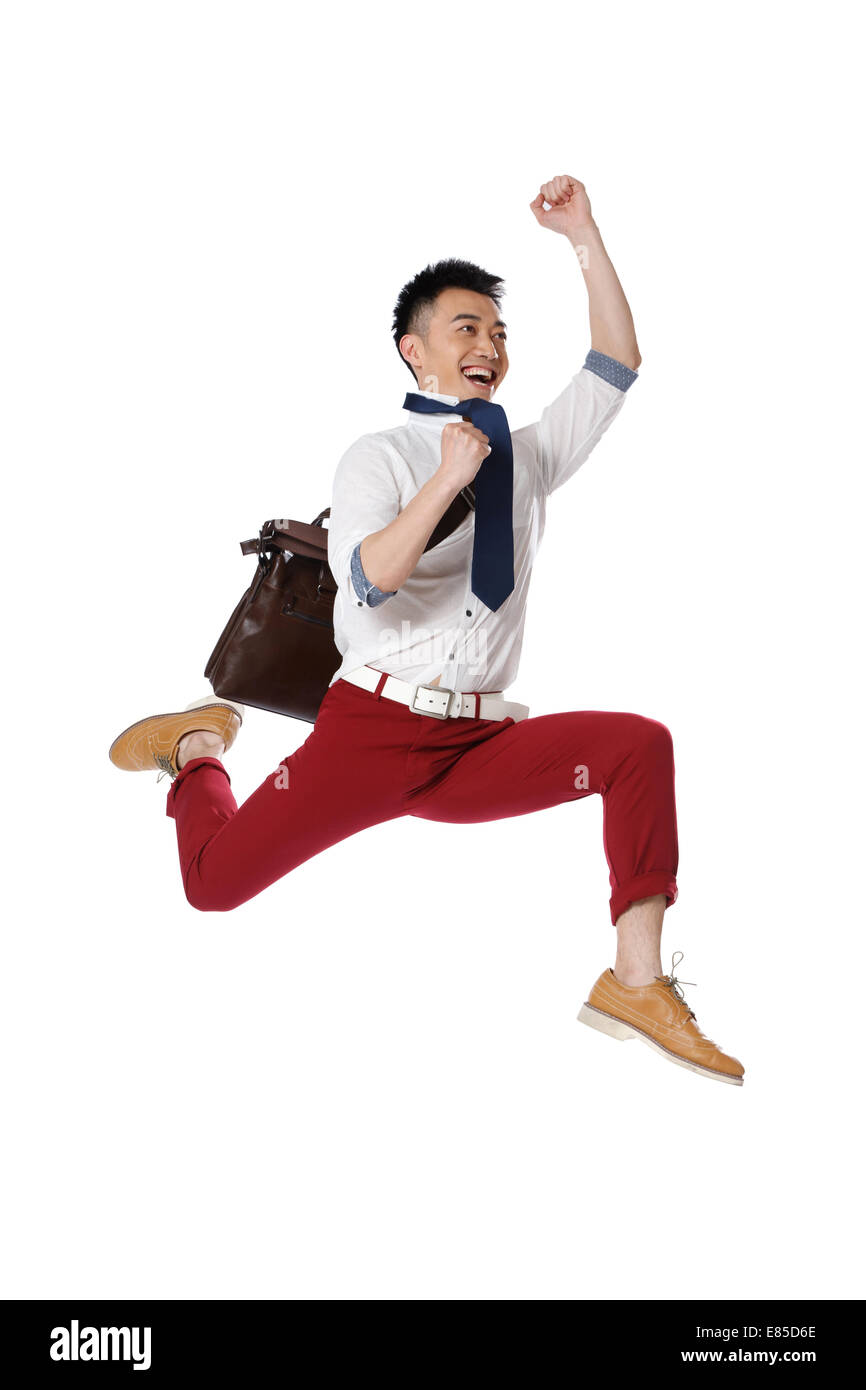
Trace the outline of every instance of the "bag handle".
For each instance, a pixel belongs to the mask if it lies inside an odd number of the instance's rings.
[[[265,550],[280,550],[300,554],[315,559],[327,558],[327,529],[323,525],[323,519],[330,516],[330,507],[322,510],[310,524],[290,519],[274,519],[265,522],[258,536],[239,543],[243,555],[256,554],[261,564],[265,564],[264,554]]]

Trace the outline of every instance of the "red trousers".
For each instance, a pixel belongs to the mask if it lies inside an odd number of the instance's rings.
[[[669,907],[677,900],[678,849],[672,739],[664,724],[630,712],[574,711],[514,719],[433,718],[340,679],[328,689],[309,737],[238,808],[223,763],[210,756],[187,761],[168,792],[166,813],[175,820],[184,890],[191,906],[203,911],[228,911],[247,901],[312,856],[364,828],[404,815],[455,823],[481,822],[525,814],[597,793],[603,798],[604,849],[610,871],[612,923],[632,901],[664,893]]]

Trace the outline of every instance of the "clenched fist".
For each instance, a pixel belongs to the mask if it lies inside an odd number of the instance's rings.
[[[492,450],[489,439],[479,428],[468,422],[455,420],[444,427],[441,436],[441,449],[442,459],[440,471],[457,493],[474,479],[482,463]]]
[[[541,185],[538,195],[529,205],[540,225],[571,237],[582,227],[593,222],[589,199],[584,184],[571,176],[563,175]],[[546,211],[543,206],[544,201],[550,205]]]

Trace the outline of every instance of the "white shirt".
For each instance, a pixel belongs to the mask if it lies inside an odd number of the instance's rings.
[[[619,412],[637,373],[610,357],[591,349],[582,368],[536,422],[512,432],[513,486],[514,589],[495,612],[491,610],[470,590],[475,517],[472,509],[448,538],[423,555],[398,592],[381,591],[363,575],[358,552],[362,539],[391,523],[441,465],[441,429],[460,417],[453,413],[425,414],[407,411],[405,424],[357,438],[340,460],[333,482],[328,546],[329,564],[338,587],[334,605],[335,643],[343,658],[329,685],[364,663],[418,685],[442,675],[441,687],[462,691],[505,692],[517,676],[532,567],[544,531],[547,497],[574,475]],[[460,398],[419,390],[419,394],[454,405]]]

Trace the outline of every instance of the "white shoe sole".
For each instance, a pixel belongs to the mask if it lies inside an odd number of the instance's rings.
[[[743,1077],[731,1075],[700,1066],[679,1056],[657,1042],[641,1031],[585,1003],[583,1004],[577,1017],[579,1021],[617,1040],[629,1040],[635,1038],[643,1042],[664,1058],[702,1076],[729,1084],[743,1085]]]
[[[185,710],[191,710],[209,706],[222,705],[226,705],[233,709],[238,715],[243,723],[244,707],[230,700],[212,694],[193,701],[185,706]]]

